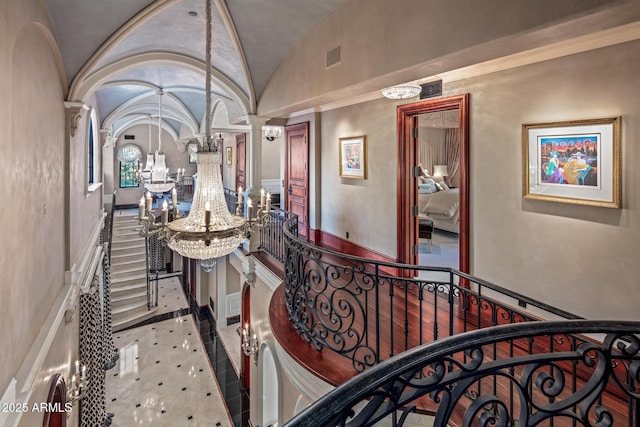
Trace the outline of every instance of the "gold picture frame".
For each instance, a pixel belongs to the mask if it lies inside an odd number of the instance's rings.
[[[366,135],[364,135],[351,137],[339,138],[339,156],[340,177],[344,178],[361,179],[367,179]]]
[[[621,117],[609,117],[605,118],[528,124],[522,124],[523,174],[523,198],[610,208],[621,208]]]
[[[230,146],[226,148],[226,164],[228,165],[232,165],[232,147]]]

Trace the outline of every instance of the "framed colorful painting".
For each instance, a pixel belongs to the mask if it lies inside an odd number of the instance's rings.
[[[532,199],[613,208],[621,208],[621,117],[529,124],[523,124],[522,129],[523,151],[523,196],[528,199]]]
[[[340,177],[345,178],[366,179],[366,135],[353,137],[343,138],[339,138],[340,170]]]

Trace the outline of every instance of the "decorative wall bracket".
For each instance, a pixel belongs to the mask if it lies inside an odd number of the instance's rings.
[[[75,137],[77,133],[79,126],[80,119],[82,116],[83,111],[88,111],[89,107],[85,104],[81,102],[77,102],[65,101],[64,104],[67,111],[67,116],[69,120],[69,129],[71,137]]]

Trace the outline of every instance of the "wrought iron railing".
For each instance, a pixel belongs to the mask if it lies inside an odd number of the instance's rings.
[[[236,213],[238,195],[237,197],[237,191],[225,188],[224,189],[224,194],[228,209],[231,213]]]
[[[439,268],[391,263],[351,256],[320,247],[297,237],[297,218],[293,216],[284,223],[285,251],[285,302],[292,325],[302,338],[320,350],[327,348],[350,359],[355,371],[359,372],[399,353],[426,343],[472,330],[504,324],[534,321],[543,319],[576,319],[580,317],[450,268]]]
[[[637,335],[640,331],[640,322],[568,320],[524,323],[498,326],[460,334],[417,347],[379,364],[354,377],[320,399],[288,422],[287,427],[310,426],[368,426],[380,423],[393,426],[409,425],[458,426],[528,426],[635,427],[640,426],[640,340]],[[587,338],[596,335],[601,339]]]
[[[283,229],[284,223],[295,214],[279,209],[273,209],[269,214],[266,220],[266,225],[260,228],[260,240],[259,249],[267,253],[284,264],[285,256],[285,243]],[[297,236],[297,227],[289,231]]]

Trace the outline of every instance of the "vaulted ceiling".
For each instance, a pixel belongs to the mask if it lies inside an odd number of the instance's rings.
[[[149,122],[150,117],[157,117],[162,107],[163,127],[170,128],[173,134],[184,135],[202,133],[205,107],[205,0],[45,0],[70,84],[67,98],[71,101],[87,101],[94,93],[104,129],[110,129],[116,137],[131,126]],[[237,124],[243,115],[254,113],[257,100],[275,69],[301,37],[321,20],[343,4],[347,0],[213,0],[212,15],[212,103],[215,115],[229,118],[229,125]]]

